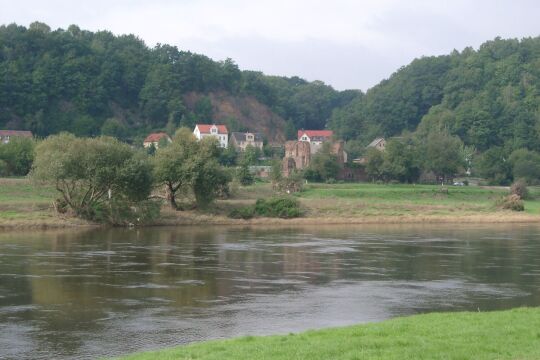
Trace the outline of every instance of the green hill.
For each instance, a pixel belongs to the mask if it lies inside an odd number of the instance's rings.
[[[457,135],[468,145],[473,145],[479,152],[494,147],[503,147],[509,154],[513,149],[524,148],[540,151],[540,37],[504,40],[499,38],[482,44],[478,50],[467,48],[460,52],[454,51],[449,55],[421,58],[398,70],[388,79],[383,81],[341,109],[335,109],[329,124],[344,139],[358,139],[365,144],[377,136],[394,136],[406,131],[425,130],[435,127],[444,128]]]
[[[323,128],[334,109],[347,103],[358,95],[358,91],[339,92],[319,81],[309,82],[297,77],[292,78],[269,76],[253,71],[241,71],[231,59],[215,61],[203,55],[182,51],[171,45],[158,45],[151,49],[140,39],[133,35],[116,36],[106,31],[90,32],[73,25],[66,29],[51,30],[46,24],[34,22],[28,28],[14,24],[0,27],[0,128],[26,129],[42,136],[66,130],[82,136],[104,134],[112,135],[128,140],[138,139],[153,130],[172,130],[181,125],[192,127],[194,123],[226,122],[232,130],[247,129],[264,132],[270,141],[283,141],[286,135],[292,138],[297,128]]]

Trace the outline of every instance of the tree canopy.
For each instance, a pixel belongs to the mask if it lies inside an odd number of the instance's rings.
[[[405,130],[414,131],[417,127],[447,129],[451,135],[458,135],[464,143],[482,152],[494,146],[507,147],[507,154],[518,148],[540,151],[540,37],[518,40],[497,38],[481,45],[478,50],[467,48],[460,52],[454,51],[448,55],[417,58],[410,64],[399,69],[388,79],[383,81],[341,108],[335,109],[329,122],[330,127],[343,139],[361,139],[365,145],[378,135],[388,137],[401,134]]]
[[[159,44],[150,49],[141,39],[133,35],[114,36],[110,31],[90,32],[73,25],[65,29],[52,30],[46,24],[34,22],[28,28],[14,24],[0,27],[0,124],[0,128],[27,129],[41,136],[67,131],[80,136],[112,135],[124,139],[133,139],[159,129],[173,130],[180,126],[192,127],[195,122],[209,122],[213,110],[208,97],[204,96],[190,109],[186,106],[184,96],[191,92],[201,93],[220,92],[236,96],[250,96],[271,108],[273,112],[291,121],[291,133],[300,128],[323,128],[334,109],[347,103],[357,95],[358,91],[338,91],[319,81],[311,82],[295,77],[266,76],[260,72],[241,71],[233,60],[214,61],[206,56],[180,50],[175,46]]]
[[[78,138],[70,134],[63,133],[58,135],[51,136],[39,143],[36,148],[36,155],[33,165],[31,174],[34,180],[52,184],[60,194],[59,202],[69,207],[78,216],[89,219],[95,220],[104,216],[115,216],[119,211],[108,211],[122,203],[125,210],[129,210],[130,206],[143,202],[149,197],[153,184],[151,167],[145,155],[134,150],[128,145],[110,137],[86,138]]]

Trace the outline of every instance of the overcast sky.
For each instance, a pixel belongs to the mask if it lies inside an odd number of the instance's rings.
[[[199,0],[95,0],[91,1],[59,0],[0,0],[0,24],[16,23],[27,26],[35,20],[47,23],[54,29],[75,24],[87,30],[109,30],[116,34],[134,33],[151,46],[159,42],[175,45],[180,49],[205,54],[218,61],[230,57],[243,69],[258,70],[274,75],[298,76],[311,80],[322,80],[338,89],[357,88],[364,90],[374,85],[416,57],[449,53],[454,49],[462,50],[466,46],[478,47],[482,42],[500,36],[504,38],[520,38],[540,35],[540,0],[440,0],[375,0],[369,1],[355,0]]]

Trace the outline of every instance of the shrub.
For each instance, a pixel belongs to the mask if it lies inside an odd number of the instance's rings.
[[[131,225],[141,225],[150,223],[159,217],[161,205],[158,201],[150,200],[145,200],[134,203],[126,199],[112,199],[105,203],[101,203],[96,205],[93,210],[91,220],[102,223],[106,223],[112,225],[122,226]]]
[[[303,174],[300,172],[293,172],[287,177],[282,177],[280,181],[274,184],[274,189],[280,192],[284,192],[288,194],[302,191],[304,182]]]
[[[5,175],[14,176],[23,176],[27,175],[32,165],[34,158],[34,151],[35,143],[33,139],[15,137],[6,144],[0,144],[0,160],[4,163],[3,170],[0,169]]]
[[[517,195],[521,199],[526,199],[528,196],[528,189],[525,181],[521,179],[516,181],[511,185],[510,189],[510,193],[513,195]]]
[[[236,174],[236,178],[241,185],[244,186],[248,186],[253,184],[254,180],[254,178],[252,174],[251,174],[247,165],[242,165],[242,166],[238,168]]]
[[[255,206],[255,213],[260,216],[269,217],[289,218],[293,218],[301,216],[301,213],[299,201],[297,199],[289,197],[275,197],[277,198],[261,199],[257,199]]]
[[[236,219],[243,219],[245,220],[253,218],[255,216],[285,218],[283,219],[293,218],[301,216],[300,204],[297,199],[290,197],[275,197],[277,198],[261,199],[257,199],[255,206],[247,206],[233,209],[229,212],[228,217]]]
[[[228,215],[230,218],[247,220],[253,218],[255,214],[255,210],[253,206],[247,206],[245,207],[237,208],[230,211]]]
[[[9,174],[8,171],[8,167],[7,163],[3,160],[0,159],[0,176],[7,176]]]
[[[524,203],[519,196],[515,194],[511,194],[501,199],[500,203],[499,201],[499,206],[503,209],[515,211],[524,211]]]

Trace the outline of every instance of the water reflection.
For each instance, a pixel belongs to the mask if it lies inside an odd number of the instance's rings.
[[[207,339],[247,334],[283,333],[318,327],[342,325],[428,311],[471,309],[489,310],[528,305],[540,306],[540,259],[539,226],[480,226],[461,228],[446,226],[385,226],[276,229],[200,228],[122,229],[9,233],[0,234],[0,358],[92,358]]]

